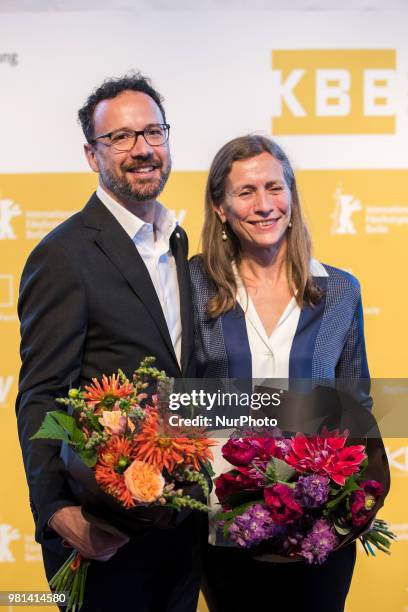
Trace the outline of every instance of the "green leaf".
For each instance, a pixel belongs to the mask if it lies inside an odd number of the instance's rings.
[[[273,484],[274,483],[278,480],[278,476],[276,468],[273,457],[268,463],[264,474],[269,483]]]
[[[55,411],[51,413],[59,424],[66,431],[70,438],[71,443],[75,445],[82,446],[85,442],[85,437],[83,432],[77,425],[75,418],[62,411]]]
[[[72,431],[71,436],[71,444],[77,445],[79,448],[84,447],[85,443],[85,436],[81,429],[79,427],[75,426]]]
[[[359,472],[359,479],[363,475],[366,470],[368,466],[368,458],[366,457],[362,462],[360,465]]]
[[[70,443],[70,438],[63,427],[57,422],[53,416],[53,412],[48,412],[45,417],[39,429],[30,439],[51,439],[64,441]]]
[[[344,486],[339,490],[343,493],[347,492],[348,493],[358,490],[362,487],[356,482],[355,475],[350,475],[345,481],[345,482]]]
[[[331,486],[331,493],[337,495],[327,503],[326,506],[327,509],[333,509],[345,498],[347,499],[353,492],[359,490],[360,486],[356,483],[354,474],[346,479],[343,489],[336,489]]]
[[[274,468],[275,466],[275,472],[277,476],[277,480],[286,482],[295,474],[295,470],[289,465],[284,461],[278,458],[273,458]]]
[[[334,497],[342,491],[341,487],[331,485],[330,488],[330,494],[333,498]]]
[[[87,410],[85,411],[86,417],[89,421],[91,425],[91,428],[99,432],[103,430],[103,428],[100,423],[99,421],[99,417],[94,414],[91,410]]]
[[[63,411],[52,411],[47,413],[40,428],[31,439],[51,439],[64,441],[79,448],[83,447],[85,443],[85,436],[79,427],[78,427],[74,418]]]
[[[78,453],[80,458],[85,464],[86,465],[91,468],[96,464],[97,460],[97,453],[95,449],[83,449]]]
[[[328,509],[332,509],[336,507],[345,497],[349,495],[348,491],[346,490],[344,490],[339,496],[333,499],[326,504],[326,508]]]
[[[212,478],[215,476],[215,472],[213,469],[212,464],[208,461],[202,463],[203,466],[206,470],[210,478]]]
[[[226,520],[229,521],[233,519],[237,516],[242,513],[250,506],[257,502],[250,501],[252,502],[247,502],[242,504],[238,506],[232,510],[218,513],[215,517],[215,520],[218,521]]]
[[[219,512],[219,513],[215,515],[215,521],[229,521],[233,519],[234,518],[233,511],[226,511],[224,512]]]

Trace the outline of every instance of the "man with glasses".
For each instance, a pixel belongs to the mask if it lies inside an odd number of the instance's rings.
[[[202,535],[203,517],[194,512],[176,528],[165,530],[151,527],[136,541],[106,532],[84,518],[77,498],[68,483],[57,444],[29,439],[38,429],[46,412],[55,408],[54,398],[65,395],[70,386],[83,386],[93,378],[123,369],[129,376],[147,354],[157,357],[156,365],[170,376],[194,377],[193,339],[190,288],[187,263],[187,238],[174,216],[157,201],[172,168],[168,140],[169,132],[161,97],[142,74],[133,73],[122,78],[108,80],[92,93],[78,114],[86,140],[85,152],[90,168],[99,175],[99,186],[84,208],[53,231],[35,248],[28,260],[22,276],[19,306],[22,337],[21,349],[22,363],[17,409],[19,430],[38,541],[42,544],[45,568],[49,580],[74,547],[93,561],[89,569],[84,611],[195,612],[200,582],[199,551]]]

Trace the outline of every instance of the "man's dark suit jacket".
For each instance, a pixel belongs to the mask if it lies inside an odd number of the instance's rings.
[[[59,508],[78,503],[68,485],[56,443],[29,439],[40,427],[46,412],[57,408],[53,398],[65,395],[70,386],[82,386],[103,373],[110,374],[121,368],[130,376],[144,356],[153,355],[157,358],[155,365],[173,377],[194,377],[195,372],[189,273],[187,263],[187,236],[181,228],[176,228],[170,241],[177,267],[179,285],[182,328],[181,369],[177,361],[161,307],[149,274],[132,240],[108,210],[94,194],[84,208],[50,233],[31,253],[22,275],[19,305],[22,338],[21,345],[22,366],[17,406],[18,427],[30,493],[30,500],[36,526],[36,539],[44,544],[49,534],[48,521]]]

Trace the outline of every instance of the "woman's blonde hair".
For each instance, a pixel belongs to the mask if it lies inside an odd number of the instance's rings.
[[[233,260],[239,266],[241,255],[240,242],[227,223],[223,225],[214,208],[219,206],[225,199],[226,181],[234,162],[251,158],[266,152],[282,164],[284,177],[291,194],[291,228],[287,230],[286,268],[289,286],[297,288],[296,299],[299,306],[316,304],[322,295],[320,288],[315,284],[310,273],[311,239],[302,214],[294,173],[288,158],[279,145],[270,139],[260,135],[247,135],[232,140],[223,146],[216,155],[211,165],[206,185],[205,202],[205,218],[202,233],[202,259],[207,272],[215,285],[216,293],[209,301],[207,307],[208,314],[212,317],[216,317],[234,308],[236,301],[237,286],[232,264]],[[226,230],[227,240],[222,240],[222,230]]]

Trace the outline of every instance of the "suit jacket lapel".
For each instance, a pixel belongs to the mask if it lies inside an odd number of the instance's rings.
[[[165,343],[175,360],[177,361],[165,318],[156,292],[147,269],[137,249],[129,236],[95,194],[93,194],[83,211],[83,215],[85,226],[100,230],[93,239],[96,243],[125,278],[134,292],[146,306],[146,313],[158,327]]]
[[[187,256],[187,239],[177,227],[172,234],[170,240],[170,246],[176,262],[178,280],[180,297],[180,313],[182,328],[181,359],[181,370],[184,377],[192,377],[196,374],[189,367],[194,357],[193,315],[192,308],[192,301],[190,277]]]
[[[315,306],[305,305],[301,311],[295,335],[291,346],[289,362],[289,378],[301,381],[303,379],[311,381],[313,374],[313,361],[317,337],[322,323],[326,302],[327,277],[314,277],[315,281],[324,292],[323,297]]]

